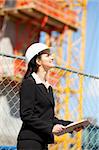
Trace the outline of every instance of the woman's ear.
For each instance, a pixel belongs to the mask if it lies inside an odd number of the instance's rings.
[[[39,65],[40,67],[41,63],[41,62],[39,58],[37,58],[36,61],[37,65]]]

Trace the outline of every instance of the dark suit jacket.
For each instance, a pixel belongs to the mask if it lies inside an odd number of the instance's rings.
[[[71,123],[71,121],[65,121],[57,119],[54,115],[54,107],[55,105],[53,95],[52,87],[50,85],[48,89],[41,83],[42,84],[37,84],[32,76],[31,76],[26,79],[23,80],[20,91],[20,115],[23,122],[22,127],[19,134],[18,139],[19,140],[28,140],[33,139],[46,143],[53,143],[54,141],[54,137],[52,133],[52,129],[55,124],[60,124],[67,125]]]

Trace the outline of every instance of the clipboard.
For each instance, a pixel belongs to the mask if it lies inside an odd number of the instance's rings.
[[[62,134],[69,133],[75,131],[75,129],[79,128],[83,129],[87,127],[89,124],[90,126],[90,121],[88,120],[80,120],[82,121],[75,122],[70,124],[65,127],[65,129],[61,132],[57,133],[57,136],[64,135]]]

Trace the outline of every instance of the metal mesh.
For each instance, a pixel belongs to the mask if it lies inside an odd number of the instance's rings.
[[[56,106],[55,110],[56,112],[56,116],[57,116],[62,119],[77,121],[81,119],[88,118],[91,120],[92,124],[82,131],[78,132],[79,133],[74,132],[73,134],[66,134],[62,136],[58,137],[55,137],[57,144],[52,145],[50,146],[50,150],[82,150],[80,149],[87,150],[98,150],[99,148],[99,91],[98,93],[99,85],[99,79],[95,77],[82,74],[75,72],[69,70],[56,68],[57,69],[53,69],[49,72],[48,79],[49,81],[52,85],[54,89],[54,93]],[[23,58],[4,55],[0,55],[0,144],[1,146],[8,145],[16,145],[16,139],[22,123],[20,119],[19,110],[19,91],[20,83],[22,79],[26,69],[26,65]]]

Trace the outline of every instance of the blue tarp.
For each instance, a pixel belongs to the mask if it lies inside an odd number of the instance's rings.
[[[0,146],[0,150],[17,150],[16,146]]]

